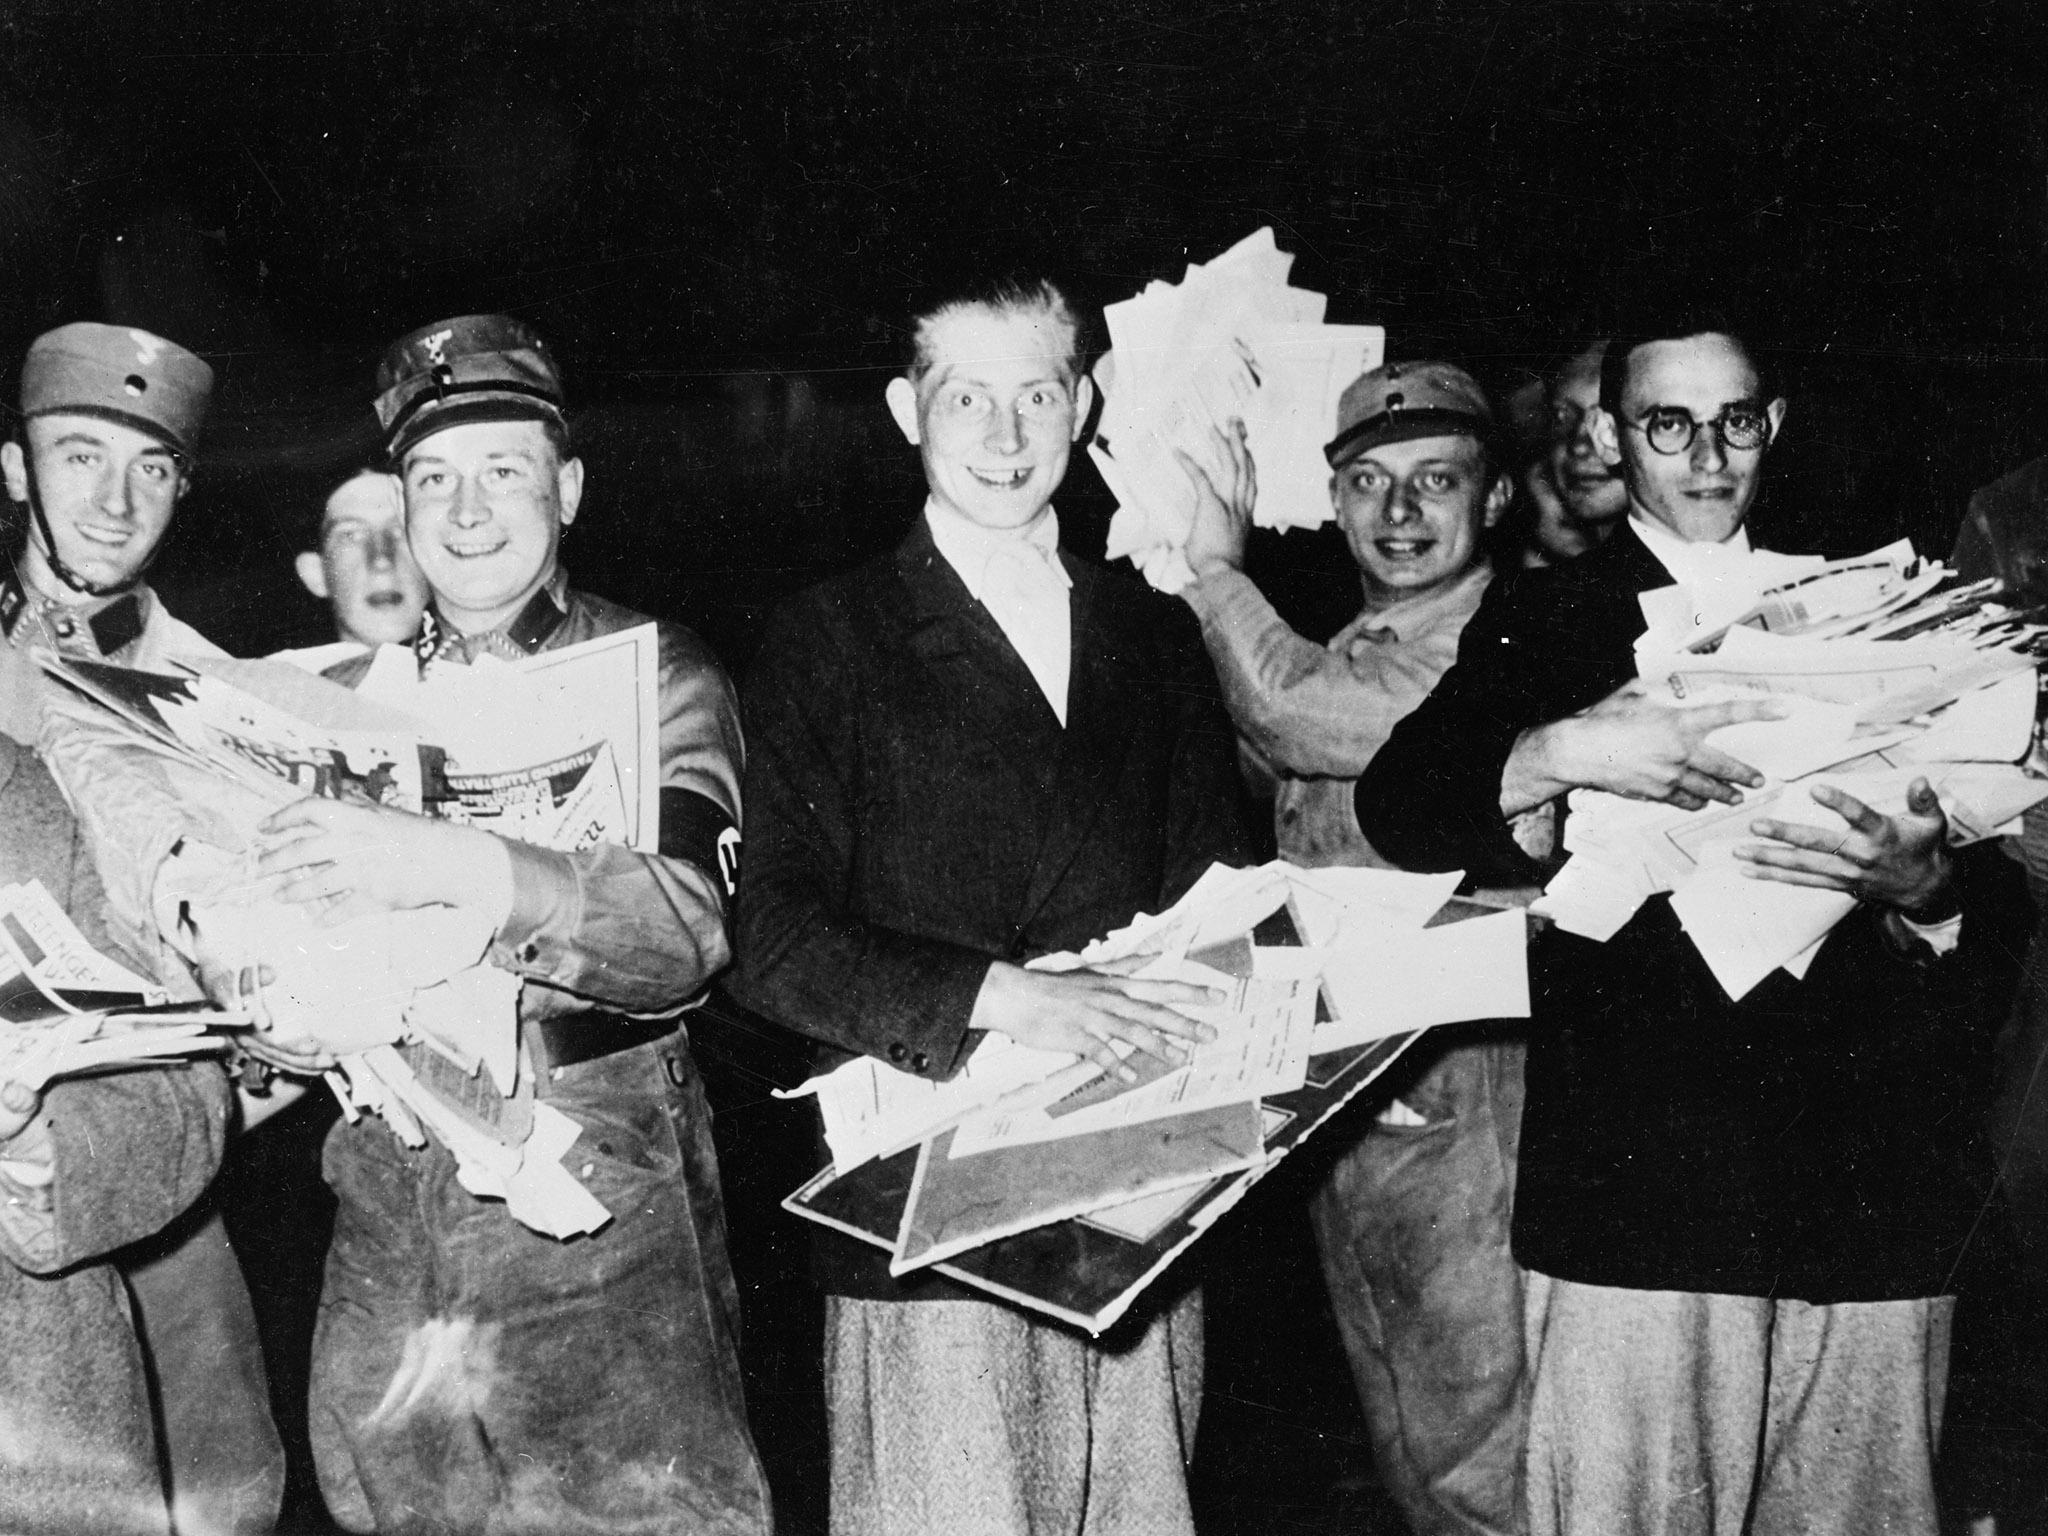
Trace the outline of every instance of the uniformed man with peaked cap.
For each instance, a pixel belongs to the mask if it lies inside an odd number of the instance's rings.
[[[171,656],[223,654],[200,634],[171,615],[143,579],[191,482],[194,456],[211,397],[213,370],[201,358],[172,342],[138,328],[79,321],[50,331],[32,343],[22,368],[19,433],[0,445],[0,465],[9,497],[27,521],[24,541],[0,577],[0,731],[33,745],[41,734],[45,682],[27,654],[31,647],[160,670]],[[210,1196],[161,1233],[121,1257],[158,1391],[173,1512],[179,1536],[255,1533],[271,1529],[281,1503],[285,1470],[247,1287]]]
[[[460,1187],[455,1158],[437,1143],[411,1150],[380,1119],[336,1126],[324,1160],[338,1206],[314,1351],[310,1418],[322,1490],[334,1518],[347,1530],[761,1533],[769,1528],[768,1494],[746,1421],[737,1356],[737,1294],[727,1258],[709,1115],[679,1016],[729,958],[725,919],[739,813],[740,734],[733,690],[718,663],[690,631],[662,622],[659,637],[659,852],[603,844],[575,853],[545,849],[456,823],[330,800],[305,800],[268,820],[261,871],[280,878],[282,898],[347,913],[457,904],[492,913],[497,927],[486,958],[521,978],[522,1097],[467,1096],[464,1105],[511,1145],[537,1097],[583,1128],[565,1162],[613,1215],[596,1234],[559,1243]],[[482,654],[515,660],[650,623],[646,617],[569,587],[558,544],[580,507],[584,466],[571,452],[559,371],[540,336],[509,316],[465,316],[422,328],[393,343],[378,369],[376,407],[391,465],[402,481],[408,541],[432,595],[415,647],[423,667],[466,665]],[[465,1085],[426,1047],[404,1046],[409,1064],[433,1091],[459,1096]],[[315,1041],[285,1042],[273,1059],[304,1072],[325,1065]],[[352,682],[368,667],[363,657],[328,674]]]

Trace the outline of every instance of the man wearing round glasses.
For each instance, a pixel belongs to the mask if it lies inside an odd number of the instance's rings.
[[[1807,958],[1801,978],[1780,969],[1736,1000],[1708,972],[1665,895],[1650,898],[1606,943],[1551,930],[1531,946],[1533,1006],[1512,1247],[1524,1269],[1531,1389],[1525,1503],[1532,1535],[1935,1532],[1932,1457],[1940,1422],[1955,1269],[1991,1187],[1975,1127],[1992,1019],[2013,982],[2013,879],[1994,849],[1948,850],[1941,803],[1923,779],[1890,817],[1825,787],[1814,795],[1842,818],[1830,831],[1757,817],[1737,853],[1752,876],[1853,893],[1859,905]],[[1763,776],[1706,741],[1716,728],[1777,713],[1761,700],[1674,708],[1634,680],[1642,591],[1707,578],[1750,538],[1746,525],[1786,409],[1741,341],[1721,326],[1693,323],[1616,341],[1605,356],[1594,440],[1629,489],[1628,521],[1595,551],[1491,591],[1463,634],[1459,661],[1381,749],[1358,784],[1358,823],[1377,850],[1412,870],[1464,869],[1476,885],[1544,879],[1509,834],[1513,815],[1582,786],[1694,810],[1738,806]]]

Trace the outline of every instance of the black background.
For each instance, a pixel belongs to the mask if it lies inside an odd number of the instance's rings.
[[[371,449],[368,376],[383,341],[446,314],[504,308],[541,326],[564,360],[591,489],[565,553],[580,584],[698,628],[741,671],[763,610],[782,594],[899,536],[917,505],[916,466],[879,407],[902,346],[901,303],[937,272],[992,263],[1048,267],[1093,309],[1269,223],[1337,320],[1384,323],[1392,357],[1450,354],[1508,388],[1649,297],[1708,296],[1739,306],[1784,366],[1794,406],[1762,518],[1776,543],[1861,548],[1903,531],[1944,552],[1970,488],[2040,452],[2048,314],[2048,20],[2025,4],[1377,3],[778,0],[629,4],[16,0],[0,16],[0,354],[71,318],[151,327],[210,356],[222,378],[203,468],[153,578],[173,609],[237,652],[326,638],[323,614],[289,575],[326,488]],[[1361,1513],[1359,1435],[1293,1217],[1260,1215],[1279,1238],[1217,1237],[1220,1293],[1311,1318],[1268,1350],[1240,1342],[1254,1314],[1221,1315],[1202,1478],[1212,1528],[1320,1530]],[[791,1070],[783,1047],[738,1018],[697,1032],[718,1088],[737,1249],[749,1278],[757,1410],[792,1529],[817,1518],[814,1334],[773,1199],[801,1173],[801,1120],[762,1102],[761,1085]],[[303,1315],[320,1196],[304,1187],[305,1124],[252,1143],[232,1184],[245,1256],[277,1317]],[[1334,628],[1356,599],[1333,541],[1300,533],[1257,550],[1305,628]],[[1076,543],[1099,547],[1107,500],[1081,460],[1060,503]],[[289,1399],[297,1364],[272,1360]]]

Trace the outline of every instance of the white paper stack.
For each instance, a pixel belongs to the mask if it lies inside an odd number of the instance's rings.
[[[1323,325],[1326,296],[1287,284],[1294,257],[1277,249],[1271,229],[1264,227],[1209,263],[1190,266],[1179,284],[1154,281],[1132,298],[1104,308],[1112,348],[1094,370],[1105,403],[1091,455],[1119,504],[1107,537],[1109,557],[1129,556],[1155,588],[1175,592],[1194,579],[1183,553],[1194,521],[1195,491],[1174,450],[1187,454],[1222,489],[1230,480],[1213,436],[1242,420],[1259,481],[1254,521],[1275,528],[1319,526],[1331,516],[1323,447],[1334,431],[1338,398],[1350,382],[1382,361],[1385,334],[1380,327]]]
[[[1658,696],[1687,707],[1762,696],[1778,701],[1785,718],[1724,727],[1707,742],[1766,776],[1736,807],[1714,803],[1693,812],[1591,790],[1573,791],[1563,839],[1571,857],[1535,908],[1569,931],[1604,943],[1652,896],[1670,891],[1673,910],[1730,997],[1739,999],[1778,967],[1800,977],[1830,930],[1855,907],[1853,897],[1749,876],[1734,850],[1759,842],[1749,828],[1759,817],[1848,833],[1847,822],[1812,798],[1814,788],[1827,784],[1890,816],[1903,812],[1911,781],[1925,776],[1940,795],[1956,843],[1990,837],[2048,793],[2048,781],[2029,771],[2037,711],[2036,653],[2048,633],[2001,604],[1994,583],[1960,585],[1940,562],[1919,562],[1903,541],[1857,559],[1833,562],[1762,554],[1716,562],[1709,578],[1641,596],[1648,629],[1636,646],[1638,675]]]

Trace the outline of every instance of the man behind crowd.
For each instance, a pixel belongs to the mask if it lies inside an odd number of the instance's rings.
[[[330,605],[338,640],[373,647],[382,644],[409,644],[416,635],[427,601],[427,588],[406,539],[402,490],[396,476],[365,467],[340,484],[326,498],[318,531],[317,547],[297,554],[294,570],[309,593]]]
[[[1172,1064],[1209,1029],[1179,1010],[1215,999],[1206,988],[1095,973],[1028,971],[1025,960],[1085,943],[1179,897],[1213,861],[1245,861],[1228,727],[1192,625],[1175,605],[1062,549],[1052,501],[1091,403],[1075,314],[1058,288],[1037,280],[963,289],[913,315],[911,366],[885,390],[892,417],[922,458],[928,493],[922,515],[897,550],[796,598],[772,620],[747,688],[749,838],[734,989],[754,1009],[821,1042],[821,1067],[864,1053],[930,1081],[953,1077],[988,1031],[1118,1067],[1119,1043]],[[830,1232],[813,1249],[827,1303],[826,1378],[835,1536],[1089,1532],[1105,1536],[1168,1536],[1193,1529],[1184,1475],[1201,1394],[1200,1295],[1164,1298],[1100,1344],[928,1274],[892,1281],[885,1253]]]
[[[1665,896],[1654,897],[1605,945],[1553,931],[1532,956],[1534,1003],[1513,1246],[1529,1275],[1530,1406],[1527,1505],[1534,1534],[1935,1532],[1932,1466],[1946,1376],[1952,1272],[1989,1187],[1974,1128],[1990,1010],[2011,981],[2002,860],[1982,849],[1951,855],[1940,801],[1923,779],[1891,816],[1826,787],[1814,797],[1841,820],[1828,828],[1757,818],[1741,854],[1753,876],[1851,893],[1860,905],[1819,947],[1802,981],[1780,971],[1731,1002],[1686,938]],[[1703,578],[1750,543],[1747,522],[1787,409],[1742,341],[1716,323],[1692,323],[1615,341],[1605,357],[1593,438],[1630,493],[1629,521],[1602,547],[1553,570],[1530,573],[1484,605],[1469,627],[1459,663],[1392,736],[1358,784],[1359,822],[1376,847],[1410,869],[1463,868],[1482,883],[1537,874],[1508,831],[1509,816],[1580,786],[1696,809],[1739,801],[1762,777],[1706,741],[1718,727],[1777,713],[1761,701],[1673,709],[1633,681],[1640,591]]]
[[[1492,579],[1484,537],[1506,507],[1513,485],[1498,463],[1494,412],[1478,383],[1448,362],[1394,363],[1363,375],[1343,392],[1328,457],[1332,506],[1362,583],[1364,607],[1323,647],[1294,633],[1242,571],[1256,485],[1240,436],[1222,444],[1235,469],[1226,500],[1190,459],[1198,508],[1187,556],[1199,580],[1182,593],[1200,620],[1254,785],[1272,798],[1279,855],[1298,865],[1386,865],[1358,828],[1354,786],[1396,722],[1417,705],[1456,658],[1460,636]],[[1334,1165],[1310,1208],[1326,1277],[1384,1481],[1417,1533],[1497,1534],[1516,1528],[1522,1448],[1521,1281],[1509,1250],[1508,1225],[1522,1078],[1521,1040],[1439,1031],[1409,1054],[1394,1097]]]
[[[520,1095],[463,1094],[469,1082],[422,1045],[401,1048],[414,1072],[514,1142],[521,1101],[542,1098],[582,1127],[566,1162],[613,1217],[598,1233],[565,1243],[540,1235],[459,1185],[455,1158],[437,1142],[410,1150],[381,1118],[336,1125],[325,1158],[338,1206],[312,1361],[310,1423],[323,1495],[345,1529],[766,1532],[769,1498],[746,1422],[737,1355],[738,1303],[727,1256],[708,1110],[678,1016],[727,960],[725,860],[736,834],[741,747],[735,699],[722,669],[690,631],[660,625],[660,853],[605,844],[565,854],[445,821],[335,800],[303,800],[266,821],[261,873],[279,878],[282,898],[337,913],[468,905],[496,918],[488,960],[522,978]],[[433,599],[414,643],[424,666],[463,665],[485,654],[514,660],[636,627],[646,618],[569,586],[558,545],[582,504],[584,465],[571,455],[559,372],[540,337],[508,316],[461,316],[396,341],[380,362],[376,411],[402,484],[407,538]],[[327,1064],[312,1041],[273,1046],[277,1062],[301,1073]],[[331,674],[360,678],[366,657]]]
[[[162,669],[173,655],[219,655],[218,649],[168,612],[143,580],[190,485],[197,440],[210,400],[214,374],[206,362],[170,341],[134,328],[79,321],[44,334],[32,344],[23,363],[19,436],[0,445],[0,473],[25,528],[24,541],[0,578],[0,732],[32,745],[41,735],[45,681],[26,652],[42,646],[72,657]],[[169,1482],[181,1536],[267,1531],[281,1506],[285,1467],[246,1285],[216,1208],[204,1197],[160,1233],[120,1255],[160,1396]]]

